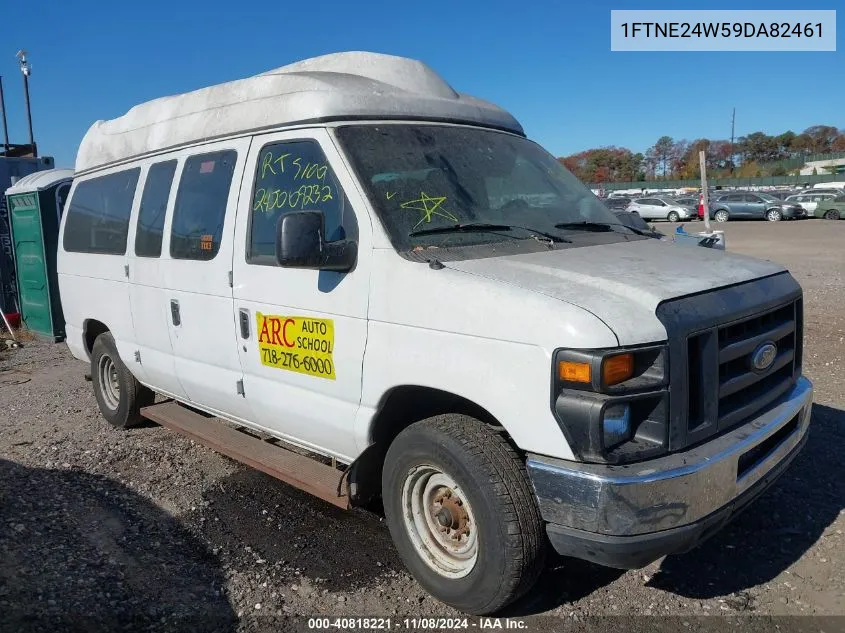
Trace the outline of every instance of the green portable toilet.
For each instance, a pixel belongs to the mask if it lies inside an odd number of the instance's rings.
[[[65,335],[65,324],[59,294],[56,259],[60,218],[72,184],[73,169],[53,169],[34,173],[20,179],[6,191],[16,271],[19,301],[22,321],[31,332],[59,341],[63,340]]]

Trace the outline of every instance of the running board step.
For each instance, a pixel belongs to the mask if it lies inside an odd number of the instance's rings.
[[[173,401],[141,408],[141,415],[234,460],[244,463],[286,483],[316,496],[344,509],[350,508],[344,473],[334,468],[232,427],[217,418],[207,417]]]

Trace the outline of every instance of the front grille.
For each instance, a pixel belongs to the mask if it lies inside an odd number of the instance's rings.
[[[688,396],[687,435],[694,439],[697,434],[711,435],[716,432],[727,430],[750,418],[788,390],[795,383],[800,365],[800,321],[801,301],[797,300],[764,313],[718,325],[708,330],[689,336],[687,346],[688,377],[689,383]],[[778,351],[770,367],[763,371],[754,370],[751,361],[754,352],[764,343],[774,343]]]
[[[789,274],[777,274],[748,282],[665,302],[658,306],[656,314],[666,328],[669,348],[669,408],[668,435],[670,451],[682,450],[735,427],[758,415],[794,385],[801,372],[803,316],[801,288]],[[750,358],[764,342],[772,342],[778,347],[774,362],[764,371],[754,371]]]

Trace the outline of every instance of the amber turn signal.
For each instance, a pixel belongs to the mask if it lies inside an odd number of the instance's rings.
[[[633,354],[629,353],[625,353],[608,357],[604,359],[602,366],[602,377],[605,385],[615,385],[625,381],[632,377],[634,370],[634,361]]]
[[[566,361],[559,362],[559,376],[561,380],[570,382],[587,383],[591,383],[591,367],[589,363]]]

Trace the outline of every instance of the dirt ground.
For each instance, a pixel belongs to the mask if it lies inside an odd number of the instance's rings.
[[[307,621],[295,616],[342,615],[406,617],[459,615],[428,596],[402,568],[381,516],[361,510],[344,512],[154,425],[121,432],[101,419],[83,365],[72,359],[65,346],[33,341],[20,350],[0,352],[0,630],[170,630],[235,631],[308,629]],[[779,482],[723,531],[690,554],[666,558],[642,570],[624,572],[554,557],[533,592],[502,614],[536,624],[533,630],[594,629],[644,630],[668,621],[672,630],[690,630],[716,620],[696,616],[798,615],[845,616],[845,471],[842,458],[845,434],[845,221],[810,221],[726,223],[727,250],[775,260],[789,267],[805,291],[805,372],[815,383],[815,403],[808,445]],[[812,630],[845,628],[844,616]],[[633,619],[634,615],[674,616],[678,618]],[[630,616],[598,620],[592,616]],[[758,621],[740,618],[732,624]]]

